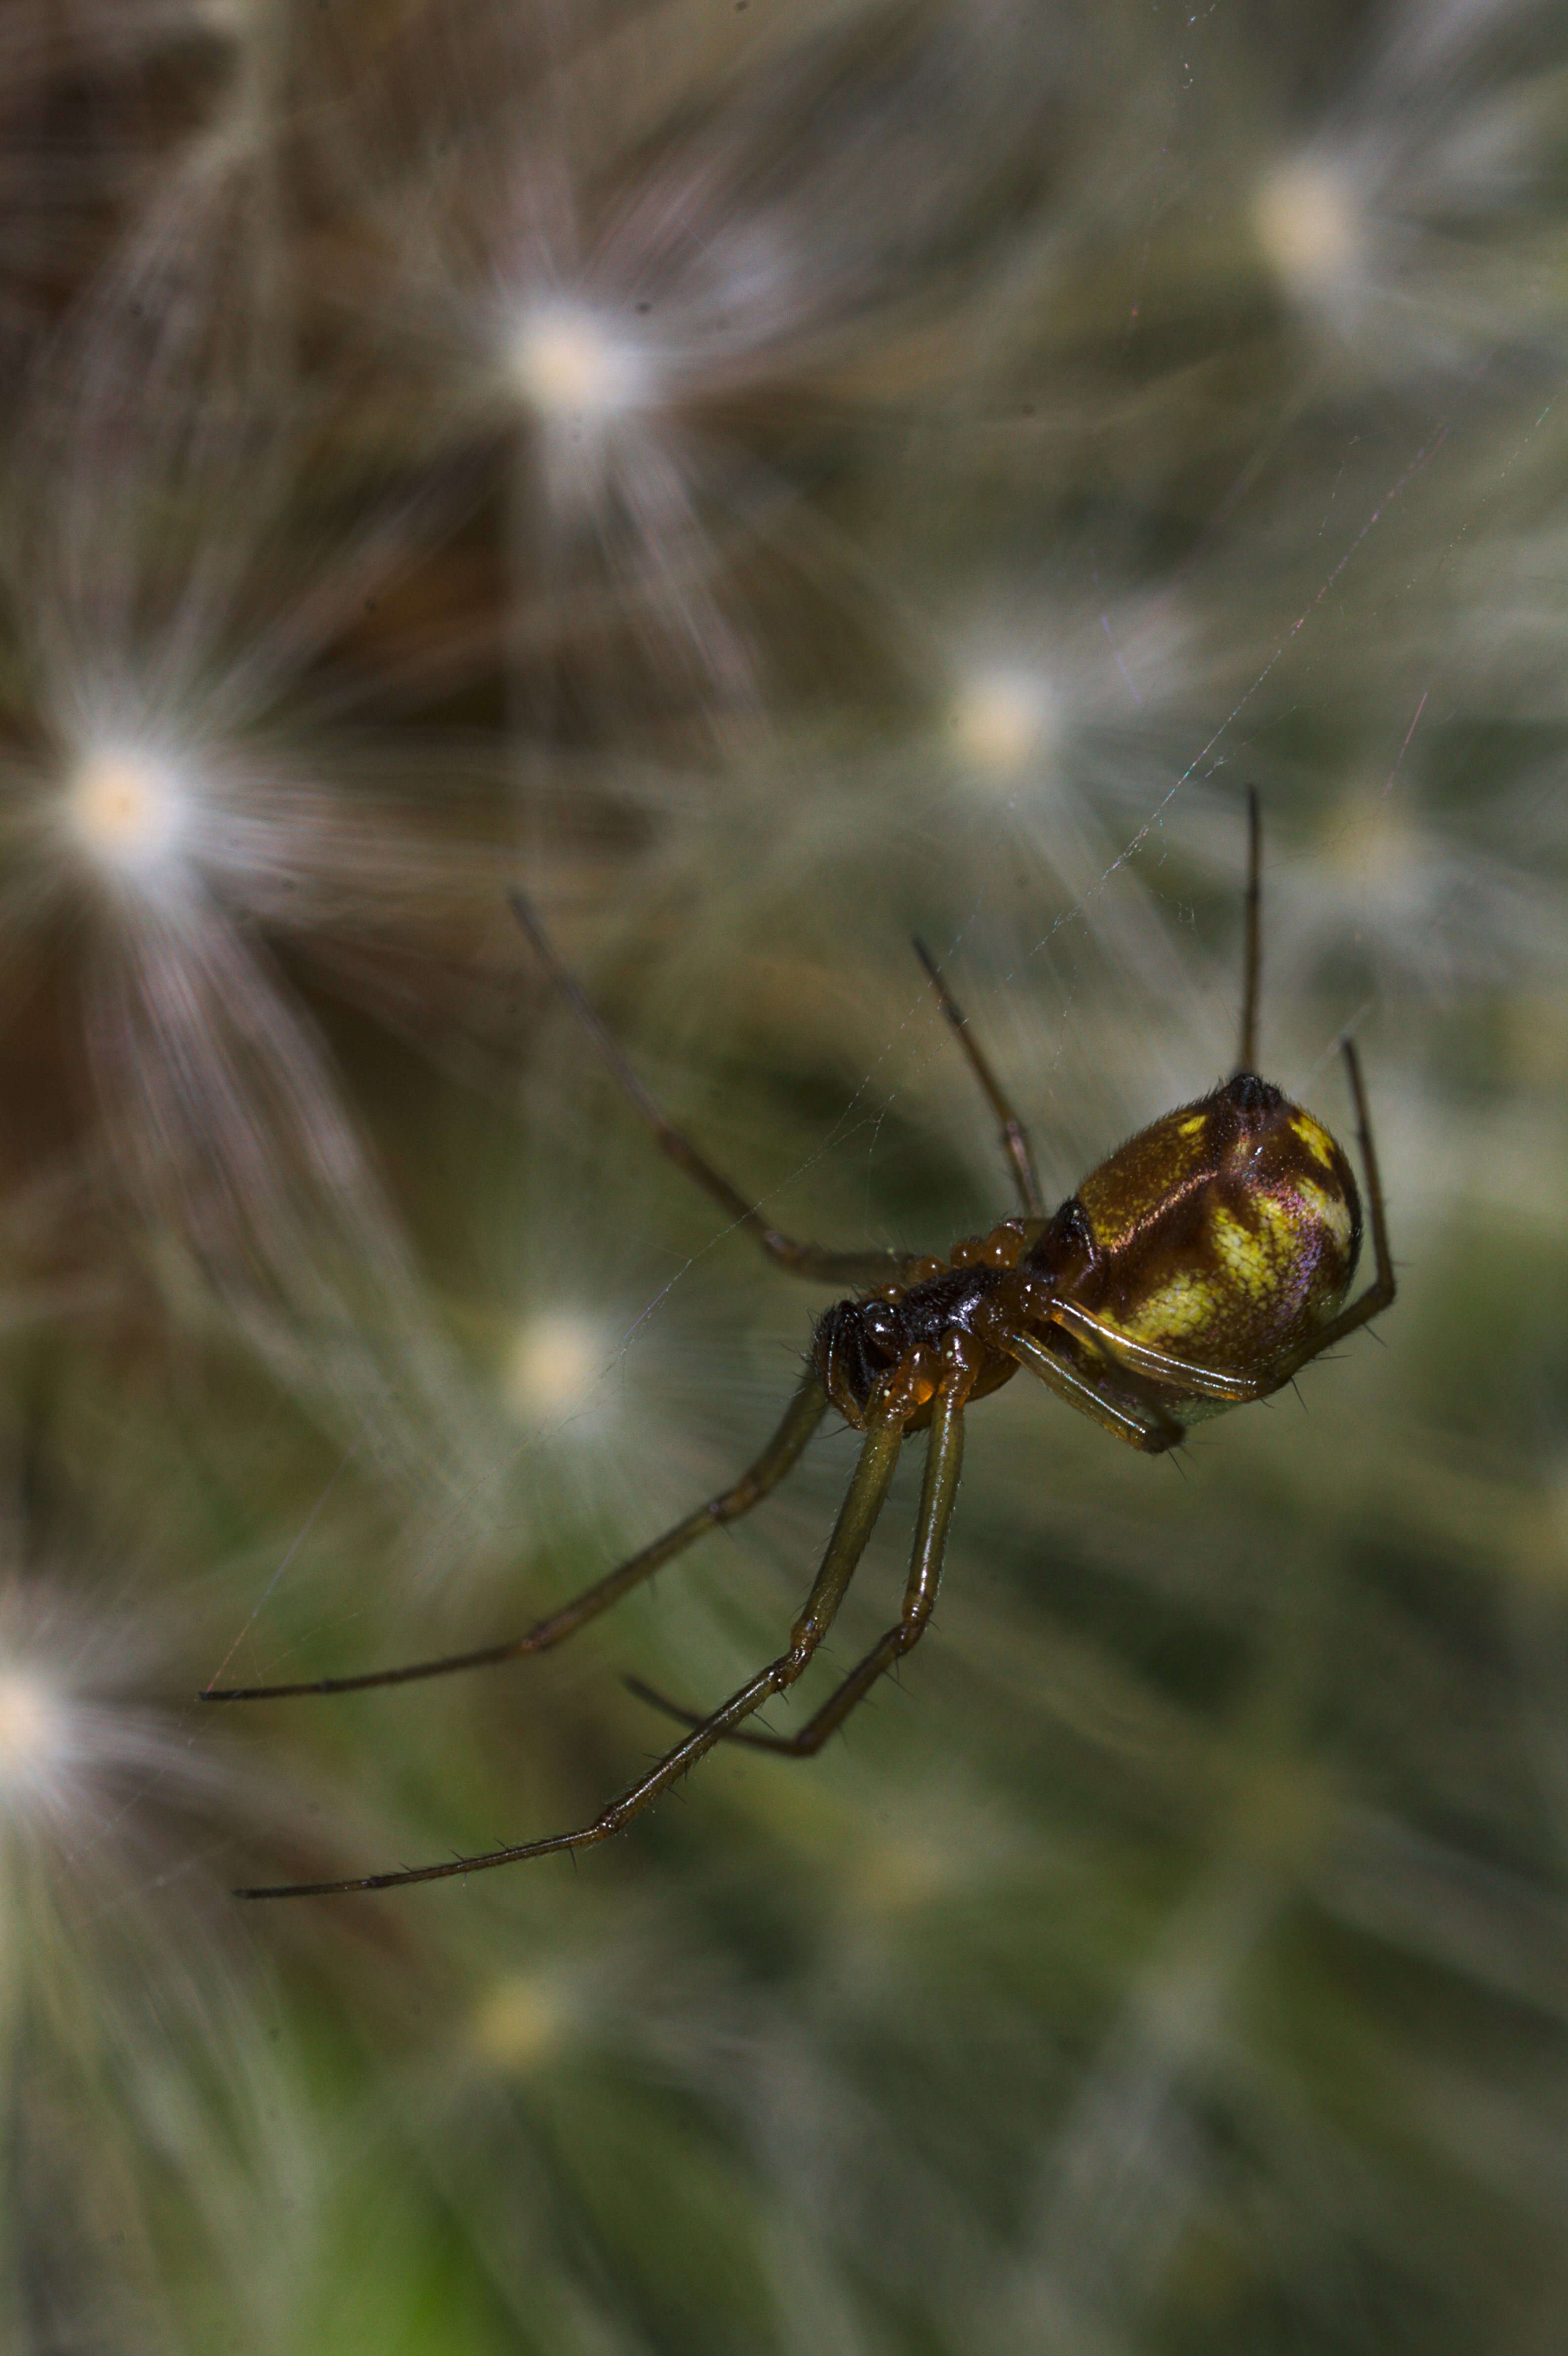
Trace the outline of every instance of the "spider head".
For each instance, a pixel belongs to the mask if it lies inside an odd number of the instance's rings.
[[[831,1403],[853,1428],[864,1429],[867,1408],[879,1384],[901,1360],[909,1344],[904,1323],[893,1301],[880,1293],[865,1300],[845,1300],[825,1312],[815,1329],[812,1355],[816,1374]]]

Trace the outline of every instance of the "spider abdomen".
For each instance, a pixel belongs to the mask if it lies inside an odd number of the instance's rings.
[[[1129,1140],[1084,1182],[1078,1194],[1077,1264],[1059,1269],[1062,1294],[1126,1341],[1216,1372],[1257,1378],[1285,1361],[1339,1312],[1354,1275],[1360,1238],[1360,1206],[1353,1173],[1339,1144],[1313,1117],[1252,1074],[1240,1074],[1202,1099],[1174,1111]],[[1042,1245],[1067,1225],[1061,1213]]]

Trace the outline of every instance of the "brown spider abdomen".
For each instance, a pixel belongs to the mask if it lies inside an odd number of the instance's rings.
[[[1218,1373],[1264,1378],[1339,1312],[1353,1278],[1360,1240],[1360,1206],[1354,1175],[1341,1149],[1318,1121],[1256,1076],[1244,1073],[1138,1132],[1088,1177],[1029,1255],[1029,1265],[1056,1276],[1061,1293],[1125,1339]]]

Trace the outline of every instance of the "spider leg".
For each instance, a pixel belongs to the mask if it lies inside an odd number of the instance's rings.
[[[1253,1399],[1279,1387],[1279,1377],[1272,1376],[1268,1380],[1216,1372],[1125,1335],[1075,1302],[1064,1300],[1053,1303],[1049,1312],[1051,1321],[1077,1335],[1120,1370],[1174,1388],[1182,1394],[1238,1403]]]
[[[792,1631],[790,1647],[751,1678],[588,1825],[565,1833],[429,1865],[346,1879],[240,1890],[235,1895],[252,1900],[349,1894],[457,1877],[595,1845],[613,1837],[687,1772],[732,1729],[798,1678],[827,1633],[882,1507],[898,1458],[905,1425],[919,1401],[912,1393],[893,1396],[881,1416],[869,1424],[857,1467],[806,1601]]]
[[[811,1280],[855,1286],[876,1285],[897,1278],[912,1256],[872,1250],[835,1250],[791,1237],[769,1225],[759,1211],[667,1118],[592,1003],[580,983],[561,962],[530,903],[518,891],[507,894],[511,909],[552,984],[558,989],[594,1043],[630,1102],[647,1125],[661,1151],[751,1236],[777,1265]]]
[[[816,1755],[884,1674],[915,1646],[929,1622],[936,1602],[949,1523],[959,1483],[963,1452],[963,1415],[975,1374],[965,1370],[939,1387],[930,1428],[910,1568],[901,1617],[855,1666],[802,1729],[787,1738],[741,1730],[726,1735],[727,1741],[801,1759]],[[639,1678],[628,1677],[624,1682],[637,1697],[691,1727],[701,1723],[698,1716],[672,1703]]]
[[[208,1687],[199,1697],[208,1701],[271,1699],[344,1692],[400,1684],[496,1664],[553,1648],[615,1602],[709,1530],[741,1517],[764,1498],[792,1469],[826,1414],[828,1403],[815,1371],[808,1367],[778,1428],[763,1451],[731,1486],[714,1496],[678,1524],[515,1638],[466,1652],[384,1670],[298,1683],[243,1687]]]
[[[1163,1453],[1179,1445],[1185,1435],[1184,1427],[1154,1398],[1141,1400],[1142,1415],[1106,1398],[1031,1335],[1020,1331],[997,1336],[997,1344],[1073,1407],[1100,1424],[1107,1431],[1144,1452]]]
[[[912,943],[915,953],[934,988],[942,1009],[998,1122],[1001,1149],[1010,1165],[1022,1212],[1026,1219],[1042,1219],[1046,1214],[1028,1133],[996,1077],[929,949],[917,938]]]
[[[1361,1072],[1355,1044],[1348,1037],[1341,1042],[1357,1118],[1359,1143],[1366,1182],[1368,1211],[1374,1252],[1375,1274],[1368,1289],[1296,1354],[1280,1374],[1279,1382],[1288,1381],[1306,1363],[1392,1304],[1396,1295],[1396,1281],[1387,1229],[1386,1208]]]
[[[1261,964],[1261,819],[1257,787],[1247,787],[1249,850],[1244,931],[1243,991],[1236,1074],[1249,1073],[1256,1070],[1257,1009],[1259,1001]]]

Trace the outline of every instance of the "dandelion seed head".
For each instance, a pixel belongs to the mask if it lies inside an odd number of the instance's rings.
[[[646,351],[609,321],[584,306],[555,300],[526,307],[514,322],[506,341],[505,362],[510,381],[528,405],[548,423],[597,424],[647,405],[655,391],[656,376]]]
[[[1265,1869],[1304,1877],[1331,1849],[1339,1819],[1339,1795],[1332,1781],[1293,1754],[1278,1760],[1248,1759],[1239,1794],[1232,1834],[1238,1847]]]
[[[264,11],[257,5],[257,0],[194,0],[192,14],[194,23],[216,36],[238,39],[250,37],[265,20]]]
[[[611,1340],[597,1322],[574,1310],[542,1311],[524,1320],[514,1334],[502,1368],[502,1392],[509,1412],[524,1427],[553,1426],[565,1415],[581,1411],[591,1404],[592,1393],[611,1353]]]
[[[69,1712],[53,1687],[35,1671],[0,1661],[0,1808],[34,1795],[56,1779],[73,1753]]]
[[[191,807],[189,789],[172,762],[144,748],[111,744],[96,747],[82,756],[65,780],[62,820],[72,846],[105,881],[143,889],[169,875],[187,846]]]
[[[1364,213],[1349,174],[1323,161],[1300,156],[1266,174],[1255,191],[1253,208],[1253,228],[1267,261],[1287,294],[1296,300],[1321,302],[1351,288],[1362,274],[1367,252]]]
[[[950,724],[959,756],[978,776],[1007,783],[1053,753],[1061,739],[1061,716],[1059,700],[1047,680],[1022,669],[992,668],[977,670],[961,684],[950,706]]]
[[[871,1852],[858,1880],[855,1895],[860,1912],[872,1915],[895,1915],[916,1911],[946,1896],[956,1878],[953,1859],[937,1840],[905,1835],[880,1841]]]
[[[146,1776],[189,1792],[201,1784],[207,1772],[158,1715],[116,1695],[111,1687],[137,1646],[128,1622],[80,1620],[41,1582],[30,1588],[0,1573],[0,1814],[28,1815],[44,1823],[74,1822],[84,1834],[101,1829],[100,1802],[108,1782]]]
[[[1327,845],[1328,859],[1343,894],[1358,902],[1400,911],[1424,897],[1424,878],[1429,861],[1428,845],[1400,806],[1376,788],[1349,793],[1340,803]]]
[[[527,2072],[558,2051],[572,2032],[576,2009],[559,1981],[544,1976],[525,1974],[507,1976],[485,1994],[475,2008],[470,2022],[470,2036],[476,2052],[489,2065],[511,2072]]]

